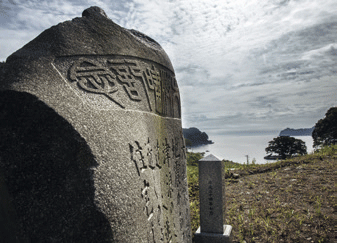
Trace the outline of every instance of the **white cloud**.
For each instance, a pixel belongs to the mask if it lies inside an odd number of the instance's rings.
[[[101,6],[112,20],[126,28],[135,29],[147,34],[161,44],[170,57],[175,69],[181,92],[182,100],[184,126],[195,126],[205,129],[240,130],[259,129],[271,130],[291,126],[290,121],[296,125],[310,126],[322,116],[329,106],[336,105],[335,91],[336,77],[337,2],[333,0],[322,1],[318,0],[259,0],[215,0],[211,1],[199,0],[151,0],[115,1],[102,0],[88,1],[23,1],[15,0],[16,6],[7,2],[7,15],[6,24],[0,24],[0,29],[3,34],[0,38],[0,57],[3,61],[9,54],[23,45],[44,29],[60,22],[81,16],[81,12],[86,8],[93,5]]]
[[[318,58],[323,58],[326,56],[332,55],[330,56],[337,59],[337,43],[332,43],[323,47],[305,52],[303,53],[302,58],[304,60],[310,60]]]

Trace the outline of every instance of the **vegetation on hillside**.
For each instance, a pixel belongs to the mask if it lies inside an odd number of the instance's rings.
[[[271,154],[274,153],[278,154],[281,158],[282,159],[290,158],[291,157],[295,155],[303,155],[307,153],[307,148],[304,141],[297,139],[293,137],[285,136],[280,136],[275,138],[271,141],[269,141],[268,146],[265,150],[266,152]]]
[[[333,242],[337,223],[336,177],[337,145],[324,147],[312,154],[262,165],[242,165],[228,161],[224,161],[226,178],[223,183],[226,188],[226,224],[233,225],[233,242]],[[198,161],[204,155],[200,153],[188,153],[188,179],[191,213],[192,232],[196,231],[200,224],[199,211]],[[234,178],[233,174],[240,175]]]
[[[317,147],[321,145],[326,146],[326,145],[337,144],[337,107],[331,107],[327,112],[325,116],[325,118],[321,119],[316,123],[315,128],[312,134],[312,135],[314,142],[314,146]]]

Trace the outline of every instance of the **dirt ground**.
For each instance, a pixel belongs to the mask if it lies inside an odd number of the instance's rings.
[[[242,170],[237,170],[231,171],[229,178],[225,179],[226,193],[226,223],[233,227],[232,235],[235,242],[326,242],[337,243],[337,194],[336,189],[337,179],[337,155],[322,158],[317,156],[293,159],[292,161],[281,164],[277,167],[258,167],[254,169],[249,168]]]

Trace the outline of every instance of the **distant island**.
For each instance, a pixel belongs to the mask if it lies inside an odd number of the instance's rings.
[[[209,138],[208,136],[205,132],[201,132],[198,128],[192,127],[190,128],[183,128],[183,132],[184,138],[190,141],[190,146],[193,147],[209,144],[213,144],[214,143],[210,140],[207,139]]]
[[[281,131],[279,135],[280,136],[312,136],[312,133],[315,127],[311,127],[313,128],[303,128],[297,129],[287,128]]]

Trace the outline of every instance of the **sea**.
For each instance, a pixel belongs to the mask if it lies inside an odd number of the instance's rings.
[[[221,159],[229,160],[243,164],[247,164],[247,159],[250,164],[254,158],[257,164],[262,164],[274,162],[274,161],[263,159],[267,155],[264,149],[268,146],[268,142],[272,140],[279,135],[276,135],[222,135],[213,135],[208,138],[214,142],[213,144],[204,145],[188,149],[188,151],[193,152],[205,152],[205,156],[212,154]],[[313,140],[311,136],[295,136],[296,139],[300,139],[305,142],[307,148],[307,152],[309,153],[313,152]]]

